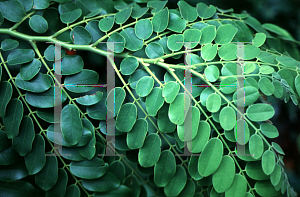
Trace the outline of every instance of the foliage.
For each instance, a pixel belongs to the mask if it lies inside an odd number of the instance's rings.
[[[180,0],[176,9],[166,7],[167,1],[149,1],[138,0],[130,3],[121,1],[101,0],[55,0],[51,2],[47,0],[10,0],[0,2],[1,44],[0,87],[0,192],[3,196],[146,196],[296,196],[284,170],[283,157],[284,153],[279,145],[270,140],[279,136],[277,128],[266,121],[274,116],[275,110],[266,98],[272,97],[299,105],[300,93],[300,64],[299,43],[285,30],[273,24],[262,24],[254,18],[244,13],[239,14],[202,3],[194,7]],[[117,76],[115,88],[108,92],[106,88],[96,84],[104,84],[111,76],[106,77],[106,60],[112,65]],[[61,60],[55,54],[54,41],[62,46]],[[53,66],[61,61],[61,84]],[[108,132],[109,125],[106,119],[115,120],[115,133]],[[245,42],[243,55],[239,54],[236,42]],[[237,151],[236,144],[245,146],[246,156]],[[237,87],[241,72],[245,78],[243,87]],[[244,130],[243,138],[238,137],[238,128],[241,122]],[[191,90],[187,88],[189,71],[192,75]],[[108,151],[115,150],[116,156],[103,155]],[[59,117],[54,113],[57,106],[62,108]],[[239,65],[241,58],[245,60],[243,71]],[[57,87],[61,89],[61,96],[55,95]],[[115,62],[108,50],[114,50]],[[106,143],[113,135],[115,142]],[[55,143],[61,145],[63,149],[56,149]],[[107,103],[114,99],[113,108]],[[76,49],[79,54],[69,54]],[[45,47],[45,42],[53,42]],[[96,54],[98,58],[93,58],[91,54]],[[187,150],[194,155],[186,155]],[[240,112],[241,106],[246,112]]]

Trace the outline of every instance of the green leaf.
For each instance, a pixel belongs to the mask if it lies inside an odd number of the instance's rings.
[[[91,43],[92,39],[92,37],[88,30],[81,26],[77,26],[73,28],[70,33],[70,39],[74,41],[72,42],[76,45],[87,45]]]
[[[275,72],[274,68],[270,66],[264,65],[262,65],[259,70],[260,73],[265,74],[273,74],[271,73]]]
[[[15,150],[22,156],[24,156],[28,154],[32,149],[32,145],[34,138],[35,134],[34,130],[34,126],[33,122],[31,118],[27,116],[26,116],[22,118],[22,119],[20,127],[20,131],[18,135],[12,139],[12,145]]]
[[[268,78],[264,77],[262,77],[258,82],[259,87],[262,92],[263,93],[268,96],[272,95],[274,92],[274,87],[272,83]]]
[[[243,19],[244,22],[255,30],[255,31],[265,33],[267,37],[270,37],[268,38],[272,37],[262,26],[260,22],[256,19],[250,16],[249,16],[245,19]]]
[[[184,1],[179,1],[177,4],[179,8],[181,16],[182,16],[182,18],[189,22],[192,22],[196,20],[198,16],[197,17],[197,13],[196,8],[195,8],[191,6],[187,3]]]
[[[172,103],[175,99],[179,91],[180,87],[181,86],[177,83],[172,81],[167,82],[163,88],[163,92],[162,93],[164,98],[167,103]]]
[[[186,94],[182,93],[179,93],[176,97],[175,99],[170,105],[168,113],[169,118],[171,122],[177,125],[179,125],[183,124],[189,108],[191,103],[190,101],[190,97]]]
[[[74,184],[70,185],[69,185],[66,190],[65,196],[63,197],[80,197],[80,190],[78,186]]]
[[[270,64],[277,63],[276,60],[276,56],[267,52],[263,51],[261,51],[261,52],[257,57],[257,59],[263,62],[268,63],[272,63]]]
[[[285,66],[290,68],[294,68],[295,69],[297,67],[298,63],[296,60],[290,57],[284,56],[278,56],[276,59],[278,62]]]
[[[54,124],[51,124],[47,129],[47,136],[50,141],[59,145],[61,145],[65,147],[80,147],[84,146],[88,144],[92,138],[92,132],[88,129],[84,127],[83,128],[83,134],[79,141],[76,145],[71,145],[66,142],[63,137],[62,133],[54,133]],[[61,141],[59,140],[57,139],[61,139]]]
[[[132,191],[129,187],[122,185],[119,186],[119,187],[113,190],[107,192],[103,192],[99,193],[96,192],[94,196],[97,197],[113,197],[117,196],[128,197],[132,197]]]
[[[274,142],[272,142],[272,145],[275,150],[280,154],[285,155],[285,154],[279,144],[278,144]]]
[[[23,178],[28,176],[28,172],[25,165],[24,166],[24,162],[19,162],[13,165],[1,166],[0,173],[0,181],[10,182],[13,181],[19,180]],[[13,148],[10,149],[13,150]],[[0,188],[2,186],[1,184]]]
[[[216,33],[215,43],[218,44],[222,45],[228,43],[230,43],[236,34],[238,30],[238,29],[233,26],[230,24],[220,26],[217,30],[217,35]]]
[[[256,88],[251,86],[246,86],[248,87],[241,88],[236,91],[233,96],[233,100],[236,105],[242,107],[244,106],[248,106],[254,103],[259,97],[259,93],[257,89]],[[237,100],[237,95],[243,95],[241,98],[240,96]]]
[[[202,151],[204,147],[207,143],[209,139],[210,135],[210,131],[211,129],[209,124],[205,121],[199,121],[198,130],[196,136],[192,140],[187,142],[187,146],[189,151],[193,153],[198,153],[202,152]]]
[[[167,29],[168,29],[174,32],[178,33],[182,33],[182,32],[186,27],[186,22],[187,24],[186,20],[182,19],[181,18],[181,17],[175,14],[170,12],[169,15],[169,23]]]
[[[161,147],[160,149],[161,144],[161,140],[158,134],[152,133],[147,136],[142,147],[142,148],[139,149],[138,157],[138,161],[141,166],[146,168],[154,166],[158,161],[161,153]]]
[[[63,28],[64,24],[62,22],[61,24],[60,15],[57,9],[58,8],[51,7],[45,10],[44,11],[42,16],[46,19],[48,24],[48,28],[53,32],[57,32],[58,31],[62,28]],[[30,7],[31,10],[32,6],[32,4]]]
[[[7,51],[15,48],[19,46],[19,42],[17,40],[9,39],[5,39],[5,40],[1,42],[1,48],[3,51]]]
[[[56,183],[50,190],[46,191],[46,197],[64,197],[66,190],[66,188],[68,180],[68,176],[64,169],[60,169],[62,168],[58,169],[58,179]]]
[[[49,87],[51,88],[42,93],[34,93],[26,92],[25,96],[25,100],[31,105],[38,108],[50,108],[55,106],[54,96],[55,92],[54,91],[54,87]],[[66,93],[63,90],[61,97],[61,102],[63,103],[66,101],[67,97]]]
[[[0,10],[3,15],[4,18],[12,22],[20,22],[26,15],[26,13],[23,6],[17,1],[3,1],[5,2],[0,2]]]
[[[118,160],[114,161],[110,164],[108,171],[113,173],[120,181],[121,182],[123,182],[125,178],[126,172],[124,164],[120,161]]]
[[[142,147],[148,130],[148,122],[144,119],[138,119],[134,125],[132,129],[127,135],[126,141],[129,148],[132,149],[138,149]]]
[[[117,87],[115,88],[109,92],[109,93],[106,100],[106,104],[107,106],[107,101],[110,100],[114,99],[114,109],[111,109],[109,105],[107,108],[107,110],[108,110],[116,115],[118,113],[119,113],[120,108],[124,101],[126,94],[125,90],[123,88]]]
[[[159,130],[164,133],[171,133],[175,130],[176,126],[176,125],[172,123],[168,117],[168,112],[169,106],[168,104],[164,104],[160,110],[159,109],[157,123]]]
[[[205,88],[201,93],[200,96],[200,100],[202,105],[206,106],[206,102],[209,95],[215,93],[215,91],[210,87]]]
[[[277,98],[281,98],[283,95],[283,88],[280,82],[276,81],[274,81],[272,82],[274,87],[274,91],[273,95]]]
[[[0,182],[0,186],[1,194],[5,196],[16,196],[29,197],[34,196],[36,195],[36,191],[35,187],[31,185],[32,184],[26,181],[14,181],[12,182]]]
[[[164,99],[162,95],[162,89],[158,87],[155,87],[151,92],[146,98],[146,109],[149,115],[152,116],[156,116],[156,115],[158,111],[163,105],[164,103]]]
[[[38,33],[45,33],[48,29],[48,24],[46,20],[46,19],[39,15],[35,15],[31,17],[29,21],[29,25],[32,30]]]
[[[295,41],[295,39],[291,36],[289,32],[288,32],[284,29],[274,24],[266,23],[262,25],[263,28],[267,30],[277,34],[281,36],[283,37],[281,38],[288,40]]]
[[[165,8],[161,10],[154,15],[152,19],[153,29],[154,32],[158,33],[162,32],[168,27],[169,21],[169,12],[168,8]]]
[[[36,134],[34,139],[31,152],[28,153],[24,158],[27,170],[28,170],[29,175],[37,174],[39,172],[43,169],[46,163],[45,147],[45,143],[44,139],[41,135],[37,134]]]
[[[90,191],[101,192],[107,192],[115,189],[119,187],[120,183],[120,181],[114,174],[110,172],[106,172],[105,175],[99,178],[90,180],[88,179],[82,179],[82,183],[83,187]]]
[[[61,56],[59,60],[57,56],[55,56],[55,46],[53,45],[49,45],[45,51],[44,50],[44,55],[46,59],[46,60],[51,61],[55,61],[60,60],[60,59],[65,57],[66,51],[63,49],[61,49]]]
[[[72,92],[79,93],[83,93],[91,90],[95,88],[94,87],[84,86],[87,85],[93,85],[98,83],[99,77],[98,73],[92,70],[83,69],[82,71],[76,74],[71,76],[67,76],[64,81],[65,86],[66,84],[66,89]]]
[[[104,33],[99,30],[99,22],[95,20],[91,21],[85,26],[86,31],[87,30],[88,31],[92,38],[91,42],[94,43],[98,40],[105,35]],[[89,35],[87,34],[86,34],[87,36]]]
[[[230,130],[234,128],[236,124],[236,113],[231,107],[227,106],[225,107],[221,110],[219,118],[221,127],[225,130]]]
[[[49,0],[33,0],[33,8],[36,9],[45,9],[49,7]]]
[[[101,177],[105,174],[108,167],[108,163],[107,165],[106,162],[104,166],[104,162],[102,159],[95,157],[91,160],[79,161],[72,161],[70,164],[70,170],[72,174],[83,179],[96,179]]]
[[[294,81],[297,75],[297,73],[296,72],[289,69],[282,69],[278,71],[278,73],[281,77],[281,79],[285,79],[289,86],[294,90],[296,90],[295,88]]]
[[[52,188],[56,183],[58,179],[58,165],[56,157],[52,152],[51,155],[52,156],[47,156],[46,159],[46,163],[44,167],[40,172],[35,175],[35,183],[42,189],[46,191]],[[49,176],[50,175],[52,176]]]
[[[268,151],[265,151],[262,157],[262,168],[265,174],[268,175],[269,175],[274,171],[275,167],[275,154],[270,150],[266,150]]]
[[[235,90],[236,92],[237,84],[237,79],[234,77],[228,77],[224,79],[223,79],[220,84],[221,86],[221,92],[226,93],[224,94],[229,94],[234,92]]]
[[[128,20],[130,16],[132,11],[132,7],[130,7],[125,9],[124,9],[120,11],[117,14],[116,12],[115,18],[115,22],[120,25],[124,23]]]
[[[141,96],[139,97],[144,97],[148,95],[150,95],[148,94],[152,91],[154,84],[154,79],[152,77],[144,76],[146,77],[142,77],[138,82],[136,87],[136,91],[137,95]]]
[[[250,60],[255,58],[259,56],[260,52],[260,49],[259,48],[252,45],[245,45],[244,48],[244,56],[242,57],[239,56],[239,51],[237,54],[238,58],[240,58],[246,60]]]
[[[197,12],[199,17],[203,19],[206,19],[211,17],[215,14],[216,10],[217,9],[213,6],[212,5],[208,6],[206,4],[202,3],[198,3],[197,6]]]
[[[275,138],[279,136],[279,133],[276,127],[273,125],[265,123],[262,123],[260,126],[261,131],[266,137],[271,138]]]
[[[250,153],[254,159],[259,159],[262,155],[264,151],[264,146],[262,138],[258,135],[256,134],[254,134],[250,137],[249,142],[249,149]]]
[[[41,66],[41,62],[37,59],[34,58],[33,61],[25,64],[21,65],[20,70],[20,77],[24,80],[30,80],[38,74],[40,70]]]
[[[81,15],[82,14],[82,10],[80,9],[76,9],[74,10],[62,13],[60,16],[60,20],[64,23],[67,24],[75,22]]]
[[[164,188],[164,192],[166,196],[178,196],[179,193],[183,190],[185,186],[187,181],[187,177],[186,172],[183,166],[179,165],[176,166],[176,171],[174,176],[173,177]]]
[[[214,173],[218,168],[221,162],[223,153],[223,145],[221,141],[217,138],[211,138],[204,147],[202,152],[199,158],[198,165],[198,171],[201,176],[206,177]]]
[[[219,57],[223,59],[224,60],[233,60],[237,58],[237,54],[236,56],[237,50],[237,45],[235,44],[229,43],[227,43],[223,45],[219,48],[218,53]]]
[[[254,104],[248,107],[246,111],[246,113],[249,119],[253,121],[264,121],[269,119],[273,117],[275,113],[274,109],[271,105],[263,103],[257,103],[259,104]]]
[[[102,99],[103,93],[99,91],[98,90],[95,94],[91,95],[87,95],[80,97],[79,97],[75,99],[77,103],[81,104],[82,105],[88,106],[93,105],[97,103]]]
[[[160,44],[156,43],[150,43],[150,45],[149,43],[145,49],[146,55],[151,59],[155,59],[160,57],[164,55],[164,50],[162,46]]]
[[[197,168],[198,164],[199,157],[197,156],[191,156],[190,159],[188,166],[188,172],[193,179],[198,180],[202,179],[202,177],[199,173]]]
[[[145,7],[141,8],[142,7],[136,7],[138,6],[134,7],[133,6],[131,17],[135,19],[141,18],[148,10],[150,8]]]
[[[0,131],[0,151],[3,151],[11,147],[12,144],[10,139],[7,138],[7,136],[6,132],[5,132],[1,130]]]
[[[21,158],[17,151],[11,146],[9,148],[5,150],[0,152],[0,164],[4,166],[10,166],[17,163],[21,162]],[[5,137],[6,139],[6,136]]]
[[[300,75],[296,75],[298,76],[296,77],[294,83],[296,91],[299,97],[300,97]]]
[[[184,188],[180,193],[178,196],[179,197],[194,196],[196,188],[196,187],[193,181],[192,180],[188,180]]]
[[[213,113],[214,112],[220,111],[219,110],[221,106],[221,97],[217,94],[211,94],[207,99],[206,104],[207,110]]]
[[[19,134],[19,129],[23,115],[23,113],[24,111],[22,102],[18,99],[14,98],[16,99],[12,99],[8,104],[6,109],[6,113],[4,117],[3,118],[3,124],[5,128],[7,135],[8,138],[11,139],[15,137]]]
[[[143,41],[138,38],[135,33],[134,28],[127,28],[120,32],[120,33],[125,39],[126,40],[125,44],[125,48],[131,51],[136,51],[142,49],[143,45]]]
[[[150,1],[147,3],[147,7],[153,8],[155,8],[151,10],[152,15],[153,14],[157,13],[164,8],[167,2],[168,1]]]
[[[26,12],[30,11],[32,9],[33,5],[33,0],[18,0],[20,3],[24,8]]]
[[[278,164],[276,164],[274,170],[271,174],[270,176],[270,180],[273,186],[276,186],[279,182],[282,174],[280,165]]]
[[[8,55],[7,59],[7,63],[10,65],[14,65],[26,63],[32,61],[34,59],[35,53],[32,49],[16,49]]]
[[[146,40],[147,39],[152,35],[153,31],[153,27],[152,22],[148,19],[140,19],[136,24],[134,30],[135,28],[135,33],[138,38],[142,40]]]
[[[245,177],[239,174],[235,174],[234,179],[229,189],[225,191],[225,196],[245,196],[246,194],[247,186],[247,182]]]
[[[220,166],[215,172],[212,177],[212,181],[214,189],[219,193],[222,193],[226,191],[231,185],[234,179],[235,173],[235,164],[233,160],[230,156],[226,155],[224,156],[223,157]]]
[[[77,107],[72,104],[68,104],[62,109],[61,116],[61,128],[62,134],[64,139],[68,144],[73,145],[77,144],[81,138],[83,133],[83,128],[82,124],[80,120],[80,115],[78,110]]]
[[[2,81],[0,84],[0,117],[1,117],[5,116],[6,112],[6,109],[9,102],[12,96],[12,92],[13,90],[11,85],[10,82],[6,81]]]
[[[123,183],[125,185],[129,187],[130,189],[131,187],[132,193],[132,197],[138,197],[140,196],[141,188],[139,181],[135,175],[131,175],[127,176]]]
[[[159,187],[165,187],[169,182],[175,174],[176,170],[176,165],[175,158],[174,154],[171,151],[167,150],[162,151],[162,152],[158,161],[155,165],[154,168],[154,183]]]
[[[179,139],[182,141],[189,141],[195,138],[197,134],[198,130],[199,123],[200,119],[200,112],[198,108],[193,106],[191,108],[190,106],[188,113],[187,112],[187,117],[191,118],[189,122],[187,118],[185,121],[182,125],[178,125],[177,127],[177,131]]]
[[[262,33],[256,33],[254,39],[252,40],[253,44],[253,46],[258,47],[262,46],[265,42],[266,40],[266,34]]]
[[[109,16],[111,17],[106,17],[101,19],[99,22],[99,28],[102,32],[106,32],[110,31],[114,24],[115,17]]]
[[[211,82],[215,82],[219,77],[219,71],[218,67],[214,66],[215,65],[211,65],[207,67],[206,67],[204,71],[205,77]],[[204,51],[202,51],[202,55],[205,56],[203,53],[206,53],[206,50]],[[213,53],[215,53],[211,51],[213,50],[208,50]],[[215,45],[213,45],[217,47],[213,47],[216,48],[218,47]],[[205,45],[208,46],[210,45]],[[204,50],[205,46],[203,49]],[[203,58],[205,59],[204,56]]]
[[[204,60],[209,61],[213,60],[215,57],[217,53],[218,48],[216,44],[212,45],[213,44],[208,44],[203,47],[202,48],[201,52],[201,56]]]
[[[199,44],[201,37],[202,34],[200,30],[196,29],[186,29],[183,34],[184,38],[184,42],[186,43],[185,46],[190,48],[194,48],[195,47]],[[187,42],[192,42],[188,44],[187,43]]]
[[[274,187],[270,182],[271,181],[267,180],[265,181],[257,181],[255,184],[254,188],[257,193],[261,196],[278,196],[280,193],[280,191],[276,191]]]
[[[179,51],[182,47],[184,43],[183,44],[184,38],[182,34],[174,34],[168,37],[167,45],[168,47],[171,51]]]
[[[132,57],[128,57],[124,58],[121,62],[120,66],[121,72],[124,75],[129,75],[133,74],[139,65],[139,64],[136,58]],[[150,44],[152,44],[151,42]]]
[[[261,161],[260,160],[258,161],[252,161],[247,163],[245,169],[245,170],[247,174],[251,179],[258,180],[265,180],[269,179],[269,176],[264,173],[262,169]]]
[[[26,81],[21,78],[20,73],[17,75],[15,80],[16,84],[19,88],[30,92],[39,93],[44,92],[50,88],[51,86],[52,85],[48,75],[42,74],[40,71],[34,78],[29,81]]]
[[[93,105],[87,107],[86,109],[88,116],[94,119],[99,120],[106,120],[107,110],[106,112],[107,108],[107,107],[105,103],[106,99],[104,96],[100,101],[100,102],[97,103]]]
[[[122,106],[120,110],[116,119],[116,128],[120,131],[124,132],[128,132],[131,131],[136,121],[137,115],[137,109],[135,104],[131,103],[127,103],[123,105]]]

